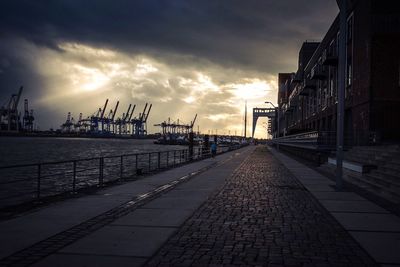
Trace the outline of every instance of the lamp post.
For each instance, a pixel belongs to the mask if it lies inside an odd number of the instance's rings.
[[[277,138],[279,138],[280,134],[280,112],[279,103],[277,108],[272,102],[268,101],[264,102],[268,104],[270,104],[276,109],[277,109],[278,116],[277,117]],[[277,149],[279,152],[279,141],[278,139],[277,145]]]
[[[344,132],[344,123],[345,101],[346,72],[346,43],[347,13],[347,0],[336,0],[340,10],[340,29],[339,42],[338,61],[339,59],[338,68],[338,94],[337,117],[337,131],[336,154],[336,190],[341,192],[343,184],[343,154]]]

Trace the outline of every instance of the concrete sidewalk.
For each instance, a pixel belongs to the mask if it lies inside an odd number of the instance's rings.
[[[140,266],[151,256],[208,197],[214,191],[231,175],[233,171],[255,147],[248,147],[235,151],[229,152],[212,159],[208,159],[170,170],[132,182],[98,191],[96,194],[60,202],[23,216],[6,221],[0,222],[0,266],[29,266],[35,261],[37,266]],[[144,200],[152,193],[155,197]]]
[[[379,206],[353,192],[344,191],[340,192],[335,191],[334,182],[308,167],[300,163],[284,154],[277,151],[273,148],[269,147],[269,149],[274,155],[285,167],[289,169],[292,173],[308,190],[335,218],[348,232],[370,255],[374,260],[382,266],[400,266],[400,218]]]

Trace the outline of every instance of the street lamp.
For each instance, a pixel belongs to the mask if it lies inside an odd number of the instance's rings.
[[[344,132],[345,93],[346,79],[345,77],[346,73],[346,35],[347,21],[347,0],[336,0],[340,10],[340,27],[338,59],[338,95],[337,118],[337,131],[336,154],[336,188],[337,192],[342,190],[343,172],[343,154]]]
[[[277,117],[277,138],[281,137],[280,136],[280,114],[279,103],[277,108],[272,102],[268,101],[264,102],[268,104],[270,104],[276,109],[277,109],[278,116]],[[278,139],[277,145],[277,149],[279,152],[279,141]]]

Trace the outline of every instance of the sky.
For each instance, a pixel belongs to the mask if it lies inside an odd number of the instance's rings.
[[[197,125],[202,133],[243,134],[245,100],[248,104],[248,128],[247,135],[251,135],[252,107],[267,107],[266,100],[276,103],[278,72],[296,72],[299,48],[304,40],[322,40],[338,12],[336,0],[111,0],[1,0],[0,5],[0,105],[4,105],[20,86],[24,86],[22,99],[27,98],[35,114],[35,122],[41,130],[56,129],[65,121],[68,111],[77,119],[81,111],[84,117],[92,115],[109,99],[106,115],[120,101],[117,117],[127,110],[129,103],[136,104],[134,116],[138,116],[147,102],[153,105],[148,122],[149,133],[160,132],[159,128],[152,126],[168,119],[188,123],[198,114]],[[265,119],[258,122],[256,137],[266,137]],[[22,100],[18,108],[23,109]]]

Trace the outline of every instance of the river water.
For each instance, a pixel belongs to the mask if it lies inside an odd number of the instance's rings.
[[[183,146],[166,146],[153,144],[154,140],[142,139],[104,139],[100,138],[96,139],[82,138],[28,137],[0,137],[0,166],[46,162],[80,159],[95,157],[128,154],[134,153],[176,150],[188,148]]]
[[[159,168],[167,168],[188,161],[187,146],[169,146],[152,144],[154,140],[141,139],[99,139],[77,138],[5,137],[0,137],[0,208],[26,202],[34,199],[61,194],[89,187],[97,186],[117,180],[134,178],[142,173],[147,173]],[[36,164],[41,163],[40,165],[5,168],[3,166],[30,164]],[[200,155],[201,150],[197,150],[195,157]],[[129,156],[119,157],[111,157],[129,154]],[[54,163],[67,160],[68,162]],[[100,159],[99,157],[109,157]]]

